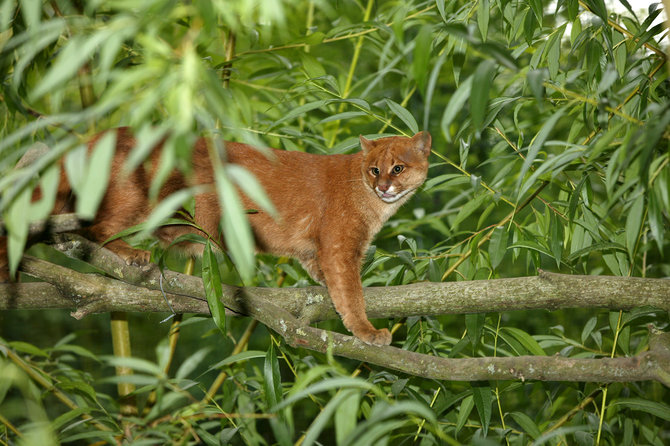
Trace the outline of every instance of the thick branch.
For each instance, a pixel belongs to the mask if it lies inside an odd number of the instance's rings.
[[[670,311],[670,280],[627,277],[599,276],[573,276],[540,271],[538,276],[502,279],[439,283],[423,282],[409,285],[365,288],[365,295],[368,315],[372,318],[380,318],[507,311],[537,309],[600,308],[628,310],[645,305]],[[305,323],[312,323],[337,317],[325,287],[277,288],[244,287],[244,301],[238,300],[243,288],[224,285],[222,300],[227,307],[243,314],[245,305],[251,305],[257,300],[268,300],[282,307]],[[153,265],[143,269],[128,266],[114,254],[81,237],[69,234],[58,234],[52,246],[71,257],[82,259],[120,280],[155,290],[160,289],[160,271]],[[201,279],[165,270],[163,280],[163,289],[168,293],[199,299],[189,304],[188,298],[182,300],[183,311],[190,313],[209,312],[202,305],[204,294]],[[138,301],[138,311],[166,311],[166,306],[148,307]],[[0,291],[0,309],[13,308],[4,303]]]
[[[233,311],[251,316],[281,334],[290,344],[318,351],[331,350],[333,354],[372,363],[413,375],[436,379],[459,380],[533,379],[544,380],[612,382],[616,381],[657,380],[670,386],[670,334],[652,334],[649,351],[632,358],[581,359],[562,357],[445,358],[420,354],[392,347],[369,346],[355,338],[310,327],[306,322],[336,317],[326,291],[321,287],[275,289],[225,286],[221,301]],[[565,308],[570,307],[627,309],[648,304],[668,311],[670,304],[670,280],[589,276],[571,276],[542,272],[536,277],[450,283],[422,283],[404,286],[366,289],[369,314],[374,317],[392,317],[463,312],[503,311],[536,308]],[[208,313],[201,279],[166,271],[161,286],[160,272],[153,265],[142,270],[128,266],[112,253],[76,236],[60,235],[53,246],[69,255],[84,259],[115,278],[80,273],[27,256],[20,267],[24,272],[51,283],[0,284],[0,308],[75,308],[74,317],[82,317],[90,312],[117,311],[168,311],[167,299],[177,312]]]

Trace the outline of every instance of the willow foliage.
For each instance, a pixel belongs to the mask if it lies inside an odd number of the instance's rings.
[[[624,14],[608,10],[603,0],[355,1],[104,1],[88,2],[5,0],[0,5],[0,209],[8,231],[12,268],[17,268],[31,222],[46,217],[52,205],[61,158],[78,196],[80,215],[92,216],[105,186],[113,141],[104,138],[88,156],[83,144],[98,131],[122,125],[133,127],[140,141],[129,164],[141,163],[154,142],[167,137],[161,172],[188,168],[189,146],[199,134],[318,154],[355,151],[359,135],[408,134],[427,128],[433,135],[433,164],[424,189],[383,229],[363,268],[365,285],[392,285],[424,280],[462,280],[533,274],[540,268],[568,273],[669,277],[670,209],[668,42],[658,3],[636,12],[623,0]],[[163,405],[149,406],[133,423],[135,439],[198,439],[204,443],[289,444],[301,438],[304,444],[440,443],[517,444],[663,444],[669,441],[668,391],[657,384],[486,383],[479,385],[427,382],[381,370],[365,371],[366,377],[346,377],[357,367],[296,350],[263,336],[260,351],[202,371],[206,374],[186,379],[212,352],[195,352],[192,367],[167,377],[156,367],[134,363],[144,394],[154,389]],[[635,354],[647,348],[646,323],[668,330],[668,315],[649,308],[630,313],[498,315],[409,319],[394,337],[398,346],[439,356],[554,354],[591,357]],[[65,441],[94,438],[110,442],[124,431],[112,415],[119,408],[92,388],[91,376],[68,366],[62,349],[71,339],[47,351],[16,342],[2,343],[1,352],[19,351],[30,357],[32,367],[69,379],[61,390],[79,394],[79,407],[26,415],[10,398],[18,392],[43,404],[16,360],[4,359],[0,400],[13,408],[9,418],[0,418],[0,438],[15,437],[14,429]],[[262,198],[262,191],[242,173],[221,162],[216,171],[227,245],[233,263],[221,259],[222,280],[267,285],[305,285],[310,280],[295,262],[253,256],[253,238],[235,192],[239,187]],[[195,418],[184,400],[202,397],[207,374],[223,368],[230,376],[219,395]],[[189,201],[191,190],[158,207],[152,226]],[[18,170],[13,168],[27,149],[44,144],[49,150],[37,162]],[[78,420],[89,408],[105,429]],[[38,184],[44,193],[38,202],[29,199]],[[21,338],[19,331],[2,331],[2,337]],[[216,268],[208,250],[208,278]],[[97,353],[77,351],[75,355],[98,358]],[[259,415],[236,419],[232,413]],[[233,332],[242,322],[229,321]]]

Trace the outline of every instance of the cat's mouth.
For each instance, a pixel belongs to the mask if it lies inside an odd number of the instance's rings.
[[[374,190],[381,200],[387,203],[391,203],[395,202],[410,192],[410,189],[404,190],[400,192],[396,193],[387,191],[385,192],[381,191],[377,188]]]

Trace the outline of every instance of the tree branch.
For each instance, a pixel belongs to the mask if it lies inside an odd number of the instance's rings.
[[[670,386],[670,334],[651,333],[650,350],[634,357],[589,359],[532,356],[485,358],[447,358],[425,355],[396,348],[367,345],[355,338],[311,327],[308,323],[337,317],[325,287],[283,288],[236,287],[224,285],[222,301],[232,311],[255,318],[283,336],[289,344],[323,352],[329,349],[333,354],[372,363],[413,375],[444,380],[486,380],[525,379],[604,382],[646,380],[656,380]],[[379,318],[531,309],[586,308],[628,309],[647,305],[670,311],[670,280],[595,276],[571,276],[540,271],[540,276],[463,282],[429,283],[365,289],[369,316]],[[94,274],[84,274],[28,256],[22,261],[21,270],[49,283],[0,284],[0,309],[23,308],[71,308],[78,319],[92,312],[122,311],[169,311],[165,298],[178,313],[209,314],[201,279],[165,270],[163,276],[154,264],[142,269],[128,266],[114,254],[80,237],[68,234],[58,234],[52,246],[70,256],[84,260],[107,273],[110,277]]]

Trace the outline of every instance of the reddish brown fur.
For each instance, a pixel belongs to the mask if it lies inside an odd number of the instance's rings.
[[[359,271],[363,256],[370,242],[386,220],[407,200],[426,178],[431,139],[426,131],[412,137],[391,137],[370,141],[361,137],[362,151],[348,155],[319,155],[270,149],[267,155],[245,144],[226,142],[227,161],[243,166],[256,176],[279,213],[278,220],[262,211],[248,215],[260,251],[296,257],[314,279],[326,285],[335,307],[347,328],[363,341],[387,346],[391,341],[389,330],[376,330],[367,319]],[[147,197],[149,186],[160,155],[160,146],[153,153],[148,163],[125,177],[120,174],[123,164],[136,142],[127,129],[119,129],[117,135],[117,151],[111,168],[112,175],[108,189],[87,235],[94,241],[101,242],[121,231],[145,220],[152,211]],[[195,145],[193,155],[193,177],[187,180],[175,170],[159,193],[161,198],[191,184],[209,185],[214,183],[207,140],[201,139]],[[195,221],[209,234],[219,238],[220,209],[215,191],[209,190],[196,196]],[[133,249],[122,240],[117,240],[106,245],[130,263],[142,264],[149,260],[149,253]],[[168,243],[180,235],[197,230],[188,226],[171,226],[158,230],[157,237]],[[55,213],[69,211],[65,197],[70,191],[63,173]],[[246,208],[259,209],[247,197],[242,197]],[[197,245],[179,247],[198,252]],[[0,264],[5,245],[0,243]]]

